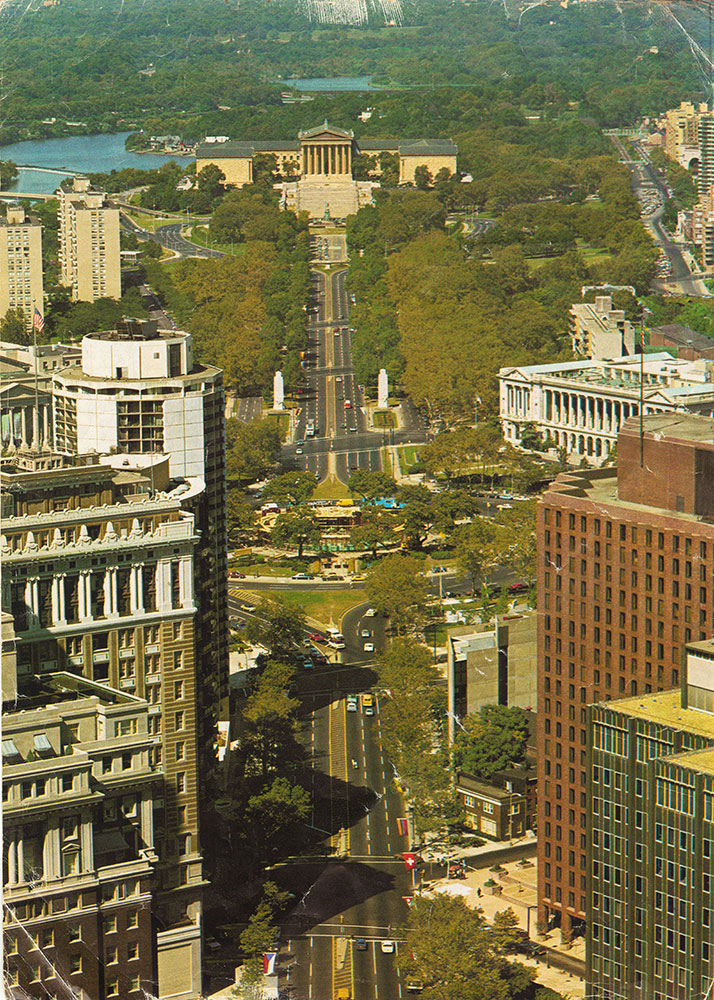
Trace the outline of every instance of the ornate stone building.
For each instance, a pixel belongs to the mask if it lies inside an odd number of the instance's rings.
[[[31,992],[36,981],[51,996],[61,976],[93,998],[128,996],[142,988],[160,997],[194,998],[200,994],[201,916],[203,884],[198,815],[199,699],[198,598],[194,581],[198,576],[200,541],[196,514],[206,487],[200,476],[172,481],[167,457],[157,456],[137,469],[120,457],[115,468],[95,456],[82,460],[42,455],[20,454],[0,470],[4,623],[14,628],[12,681],[3,667],[3,781],[6,857],[4,869],[5,933],[17,944],[16,985]],[[131,903],[140,923],[128,923],[123,910]],[[68,913],[77,936],[67,936]],[[37,940],[52,949],[50,962]]]
[[[355,139],[353,132],[330,126],[326,120],[323,125],[299,132],[296,141],[241,141],[205,142],[196,149],[197,172],[210,164],[218,166],[225,175],[227,184],[239,188],[253,182],[253,164],[257,155],[275,156],[278,170],[285,179],[280,186],[283,196],[283,207],[298,211],[308,211],[312,217],[331,216],[341,219],[371,201],[371,193],[376,181],[353,181],[353,160],[358,154],[374,157],[377,162],[375,172],[379,174],[379,156],[385,152],[398,158],[400,184],[413,184],[416,168],[424,165],[434,177],[443,167],[456,174],[458,149],[450,140],[434,139],[395,140],[391,139]]]

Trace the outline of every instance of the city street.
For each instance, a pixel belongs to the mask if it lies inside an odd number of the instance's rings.
[[[310,314],[309,331],[309,346],[305,357],[306,389],[297,419],[294,443],[283,448],[283,455],[299,467],[311,470],[322,480],[332,473],[345,484],[354,470],[378,471],[382,469],[382,447],[387,444],[387,433],[368,431],[363,394],[357,383],[352,362],[351,347],[352,335],[348,326],[349,300],[345,287],[347,270],[340,270],[329,275],[313,270],[314,305]],[[423,420],[407,400],[406,407],[407,420],[405,429],[390,436],[391,443],[419,442],[424,440]],[[308,436],[308,427],[312,424],[315,436]]]
[[[305,720],[301,735],[312,756],[319,816],[330,830],[324,859],[298,859],[280,868],[280,884],[294,892],[300,899],[283,927],[280,986],[294,1000],[325,1000],[348,988],[350,998],[384,1000],[400,997],[407,991],[397,969],[400,929],[407,912],[403,896],[409,895],[411,882],[402,859],[393,856],[408,849],[408,838],[399,832],[397,820],[406,816],[402,799],[394,780],[394,770],[383,749],[378,699],[375,695],[375,715],[365,715],[363,698],[358,698],[358,711],[347,712],[344,689],[312,696],[312,710]],[[394,942],[394,952],[382,950],[382,941]]]

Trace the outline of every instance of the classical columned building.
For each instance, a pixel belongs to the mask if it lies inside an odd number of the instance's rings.
[[[612,450],[622,423],[630,417],[639,415],[642,398],[644,415],[668,412],[691,412],[714,417],[714,388],[712,363],[705,360],[679,361],[666,352],[648,355],[641,365],[639,356],[628,356],[611,360],[589,360],[500,370],[500,417],[505,439],[515,446],[519,446],[524,429],[532,427],[555,447],[595,462],[602,461]]]
[[[306,211],[312,217],[343,218],[372,202],[372,189],[378,185],[378,180],[360,181],[353,179],[354,156],[363,155],[372,158],[374,165],[371,175],[378,178],[381,172],[380,158],[386,153],[396,160],[399,184],[413,184],[417,167],[425,167],[434,178],[442,168],[456,174],[458,147],[449,139],[355,139],[353,131],[330,126],[326,120],[322,125],[299,132],[294,141],[208,140],[198,146],[196,152],[196,167],[198,172],[210,164],[216,165],[223,173],[229,186],[240,188],[253,182],[254,159],[259,156],[272,156],[283,180],[277,187],[282,193],[281,206],[297,212]]]

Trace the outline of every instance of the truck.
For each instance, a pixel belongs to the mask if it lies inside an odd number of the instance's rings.
[[[327,642],[330,647],[336,649],[341,649],[345,648],[344,638],[341,632],[337,628],[327,628]]]

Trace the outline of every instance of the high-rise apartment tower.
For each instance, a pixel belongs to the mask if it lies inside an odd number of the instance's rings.
[[[43,315],[42,228],[38,218],[27,216],[22,208],[9,207],[6,216],[0,219],[0,320],[10,310],[18,309],[23,311],[26,331],[31,329],[34,307]]]
[[[120,299],[121,293],[119,210],[108,201],[105,192],[92,187],[86,177],[75,177],[62,183],[57,193],[59,198],[59,225],[61,282],[72,289],[72,299],[91,302],[104,297]]]

